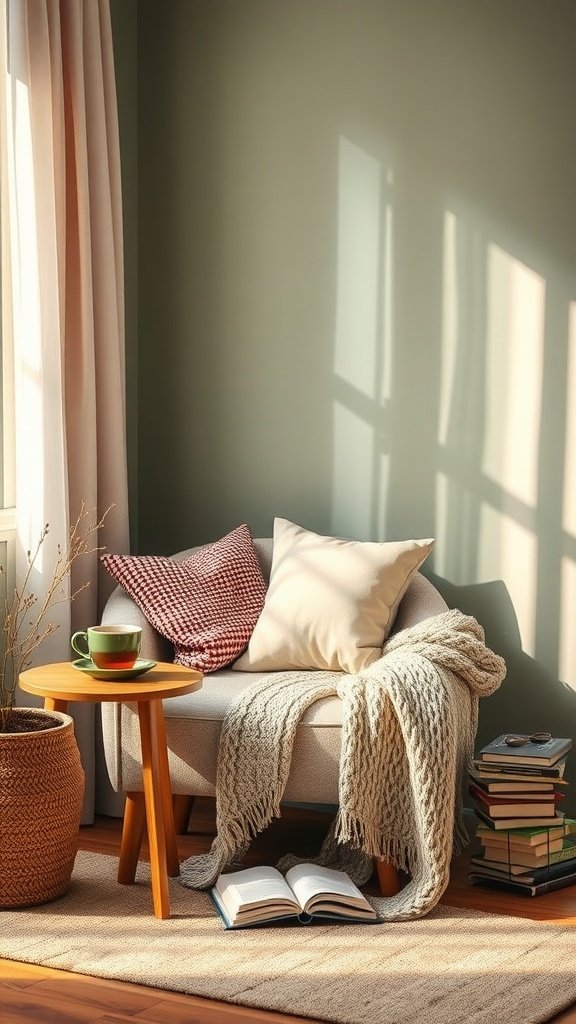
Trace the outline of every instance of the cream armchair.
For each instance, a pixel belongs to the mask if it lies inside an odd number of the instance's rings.
[[[216,769],[220,731],[228,707],[239,692],[266,673],[246,672],[225,668],[205,676],[202,690],[180,698],[173,698],[165,704],[166,733],[172,792],[175,798],[176,830],[184,832],[191,808],[191,798],[198,796],[214,797]],[[342,725],[341,703],[336,697],[318,700],[304,715],[297,730],[291,770],[284,797],[287,802],[337,805],[341,729]],[[104,704],[102,710],[103,743],[107,767],[112,786],[117,792],[140,793],[142,789],[138,716],[133,708],[120,704]],[[143,627],[142,656],[158,661],[173,661],[173,647],[151,627],[134,601],[118,585],[108,601],[102,617],[102,623],[129,622]],[[446,604],[436,588],[420,573],[415,573],[399,606],[393,632],[397,632],[446,610]],[[255,539],[254,542],[264,577],[269,580],[272,555],[272,539]],[[380,866],[379,874],[382,891],[391,888],[385,866]],[[173,556],[179,561],[193,552],[194,548]]]

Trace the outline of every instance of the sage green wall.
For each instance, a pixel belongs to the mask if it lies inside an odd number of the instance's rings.
[[[561,735],[575,732],[576,698],[558,679],[576,685],[576,646],[572,637],[576,595],[576,122],[576,5],[571,0],[288,0],[138,0],[138,447],[130,451],[138,463],[138,551],[168,552],[216,537],[245,520],[257,535],[269,535],[276,514],[315,530],[371,539],[435,536],[438,544],[427,568],[450,602],[477,615],[487,628],[489,641],[507,656],[510,676],[498,694],[482,706],[479,741],[506,729],[549,728]]]

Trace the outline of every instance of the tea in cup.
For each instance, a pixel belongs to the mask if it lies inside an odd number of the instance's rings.
[[[142,631],[141,627],[130,625],[102,625],[89,627],[85,631],[78,631],[71,637],[71,646],[81,657],[90,659],[97,668],[108,670],[127,670],[133,667],[138,657],[140,651]]]

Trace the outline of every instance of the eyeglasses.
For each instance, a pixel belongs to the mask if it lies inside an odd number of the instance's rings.
[[[546,743],[552,740],[552,735],[548,732],[537,732],[530,735],[521,735],[509,734],[504,737],[506,744],[514,747],[521,746],[529,742],[538,744],[541,743]]]

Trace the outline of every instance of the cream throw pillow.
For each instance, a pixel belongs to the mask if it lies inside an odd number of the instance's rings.
[[[400,601],[413,575],[422,564],[434,545],[433,539],[383,543],[361,542],[318,535],[284,519],[276,518],[274,524],[274,542],[270,581],[263,609],[258,619],[246,651],[233,665],[234,669],[248,671],[268,671],[302,669],[320,669],[355,673],[380,657],[382,646],[392,627]]]

